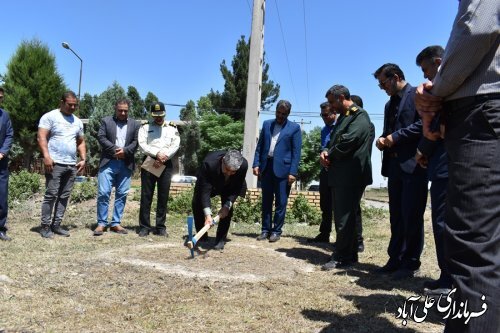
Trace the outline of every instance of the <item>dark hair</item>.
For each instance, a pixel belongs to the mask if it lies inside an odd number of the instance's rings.
[[[419,66],[421,65],[422,61],[426,59],[433,60],[433,58],[442,58],[444,53],[444,48],[438,45],[433,45],[425,48],[417,55],[416,60],[416,65]]]
[[[330,95],[337,99],[340,95],[343,95],[344,96],[346,100],[350,100],[351,98],[348,88],[342,85],[335,85],[328,89],[328,90],[325,95],[326,98]]]
[[[75,98],[76,99],[77,97],[75,93],[76,92],[74,92],[70,90],[65,92],[64,92],[61,98],[62,101],[66,102],[66,99],[69,97]]]
[[[118,98],[116,102],[115,103],[115,108],[120,104],[127,104],[130,108],[131,102],[129,99],[122,97],[123,98]]]
[[[376,80],[381,75],[379,74],[384,74],[386,78],[389,78],[395,76],[393,75],[398,75],[399,79],[405,80],[405,77],[403,72],[398,65],[391,63],[386,63],[376,70],[374,74],[373,74]]]
[[[330,106],[329,102],[324,102],[320,104],[320,109],[322,110],[326,108],[329,108]]]
[[[279,100],[276,107],[276,111],[281,107],[283,106],[288,112],[289,113],[290,113],[292,106],[290,102],[286,100]]]
[[[363,107],[363,102],[361,97],[357,95],[351,95],[351,99],[354,103],[360,107]]]
[[[0,92],[4,93],[5,92],[3,87],[0,86]]]

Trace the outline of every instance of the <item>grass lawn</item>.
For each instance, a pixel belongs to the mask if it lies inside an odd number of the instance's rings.
[[[51,240],[42,239],[38,233],[40,217],[40,197],[11,209],[9,216],[9,233],[13,242],[0,242],[1,263],[0,278],[0,332],[442,332],[443,321],[437,313],[430,313],[424,322],[417,323],[409,319],[406,327],[402,325],[402,318],[396,318],[398,311],[408,297],[420,294],[422,283],[430,278],[437,278],[438,272],[428,211],[426,221],[426,243],[422,257],[422,267],[419,275],[411,280],[393,281],[387,276],[374,275],[371,271],[387,261],[386,250],[390,233],[388,214],[367,214],[364,219],[365,252],[360,254],[360,262],[349,271],[323,272],[320,267],[332,253],[331,245],[308,244],[304,238],[316,236],[319,227],[300,224],[286,224],[282,238],[278,243],[256,242],[261,226],[254,224],[232,224],[225,251],[216,251],[211,248],[215,231],[210,229],[211,242],[200,249],[193,260],[183,245],[183,237],[186,233],[185,216],[169,216],[167,224],[169,238],[163,238],[153,235],[140,239],[135,232],[137,226],[139,203],[130,195],[122,225],[129,230],[128,236],[107,232],[101,237],[93,237],[92,230],[95,226],[96,206],[94,200],[78,204],[70,204],[63,223],[71,232],[70,238],[56,237]]]

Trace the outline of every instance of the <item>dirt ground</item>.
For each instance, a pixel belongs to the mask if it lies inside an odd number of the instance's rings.
[[[42,239],[38,233],[41,202],[37,199],[11,211],[9,235],[15,240],[0,243],[1,262],[0,271],[0,332],[331,332],[441,332],[443,328],[442,318],[431,313],[422,324],[409,320],[405,327],[398,317],[398,309],[408,297],[420,294],[422,282],[438,276],[430,224],[426,224],[426,247],[423,254],[423,265],[418,277],[405,281],[392,281],[389,277],[372,274],[372,270],[385,263],[389,231],[388,219],[364,220],[365,251],[360,254],[360,262],[349,271],[323,272],[320,268],[332,253],[331,245],[308,244],[304,239],[317,234],[318,226],[286,225],[282,239],[276,243],[255,241],[261,226],[253,224],[236,224],[231,226],[230,240],[223,251],[212,250],[214,230],[210,231],[210,242],[202,247],[193,260],[183,244],[183,237],[186,233],[185,217],[168,217],[169,238],[152,235],[141,239],[136,234],[138,203],[129,200],[123,225],[129,230],[128,236],[107,232],[98,238],[91,235],[95,224],[95,202],[69,206],[64,223],[72,233],[70,238],[57,237],[51,240]]]

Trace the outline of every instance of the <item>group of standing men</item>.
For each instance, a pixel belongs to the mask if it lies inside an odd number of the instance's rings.
[[[130,187],[132,174],[135,168],[135,154],[139,146],[146,158],[152,158],[151,168],[159,170],[156,176],[145,169],[141,168],[141,203],[139,223],[139,236],[144,237],[152,230],[161,237],[167,235],[165,226],[166,208],[169,193],[172,165],[171,158],[179,148],[180,138],[175,125],[165,121],[165,108],[163,103],[157,101],[151,105],[151,114],[153,121],[143,125],[128,116],[130,101],[124,98],[116,101],[114,108],[114,115],[103,118],[98,132],[97,139],[102,148],[98,176],[97,217],[97,226],[94,231],[95,236],[103,235],[108,227],[110,231],[120,234],[129,233],[121,224],[126,200]],[[69,231],[61,226],[61,224],[77,173],[85,167],[86,149],[82,121],[73,114],[77,107],[77,98],[73,91],[68,91],[63,94],[59,108],[51,111],[41,117],[38,132],[38,143],[43,156],[46,180],[46,189],[42,205],[42,213],[40,235],[45,238],[51,238],[56,234],[66,237],[70,236]],[[154,231],[150,223],[150,212],[154,190],[158,183],[158,196],[156,216],[156,227]],[[108,222],[108,211],[113,186],[115,190],[115,199],[111,222]],[[80,159],[77,163],[77,151]]]

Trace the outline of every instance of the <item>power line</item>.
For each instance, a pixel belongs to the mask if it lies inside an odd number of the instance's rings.
[[[286,45],[284,35],[283,29],[280,17],[278,5],[276,0],[274,0],[277,12],[278,19],[283,42],[286,60],[289,74],[293,92],[294,94],[295,99],[298,103],[298,100],[291,72],[289,59]]]
[[[308,64],[308,51],[307,34],[306,23],[305,4],[305,0],[302,1],[303,9],[303,14],[304,32],[305,48],[306,66],[305,71],[306,69],[306,79],[307,95],[307,99],[309,110],[310,108],[310,96],[309,83]]]

